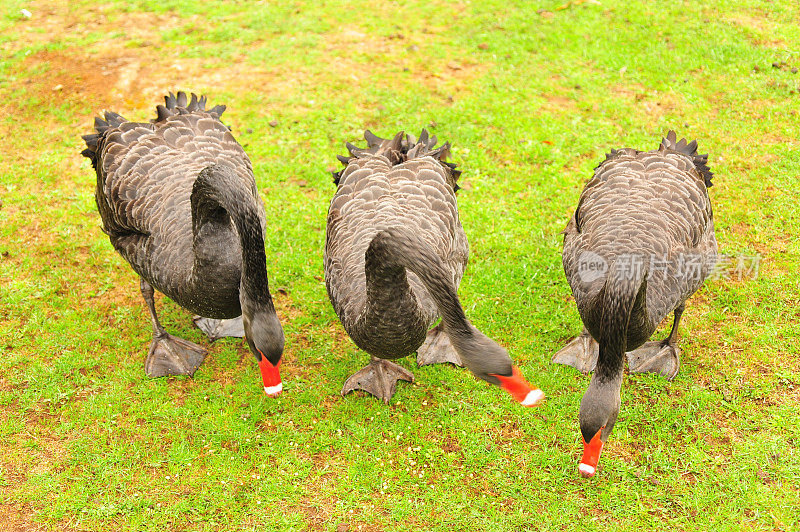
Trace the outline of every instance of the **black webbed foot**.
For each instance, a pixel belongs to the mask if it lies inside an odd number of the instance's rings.
[[[585,329],[580,335],[571,341],[553,356],[551,362],[571,366],[585,374],[592,372],[596,365],[599,352],[599,345]]]
[[[193,319],[194,324],[205,333],[212,342],[225,337],[234,337],[241,338],[245,336],[243,322],[241,316],[233,319],[219,319],[207,318],[199,316],[194,316]]]
[[[464,365],[451,343],[441,324],[439,324],[428,332],[424,342],[417,352],[417,364],[420,366],[443,363],[450,363],[460,367],[464,367]]]
[[[680,365],[680,349],[672,345],[665,341],[655,341],[646,343],[638,349],[627,353],[629,369],[629,373],[656,373],[662,375],[668,380],[672,380],[677,375]]]
[[[165,333],[154,338],[151,344],[148,356],[145,363],[145,370],[147,375],[152,378],[180,375],[193,375],[203,362],[207,354],[207,349],[186,340]]]
[[[395,392],[398,380],[413,382],[415,378],[411,372],[392,362],[373,357],[368,365],[347,379],[340,394],[345,395],[354,390],[363,390],[380,399],[388,404]]]

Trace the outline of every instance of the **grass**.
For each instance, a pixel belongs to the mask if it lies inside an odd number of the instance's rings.
[[[214,3],[169,0],[102,3],[0,0],[0,103],[0,495],[0,530],[550,530],[651,529],[788,530],[800,528],[800,429],[795,421],[800,402],[800,287],[797,283],[800,171],[800,48],[797,4],[754,0],[687,3],[468,1]],[[134,275],[101,232],[93,198],[94,173],[79,153],[95,114],[108,107],[132,119],[149,119],[163,92],[189,89],[229,106],[224,117],[251,157],[270,221],[266,242],[271,282],[287,337],[283,369],[286,391],[277,401],[265,398],[253,359],[241,341],[218,341],[194,379],[147,380],[142,372],[150,328]],[[459,293],[474,324],[509,348],[526,375],[549,394],[544,406],[528,411],[456,367],[417,367],[411,357],[401,362],[416,373],[415,385],[401,385],[390,407],[363,395],[338,396],[341,383],[367,359],[346,337],[326,298],[321,265],[327,204],[334,191],[330,176],[345,141],[357,142],[366,127],[384,135],[423,127],[454,144],[454,159],[464,171],[459,210],[471,244],[471,261]],[[621,416],[594,481],[578,479],[577,406],[588,379],[569,368],[551,366],[548,359],[581,326],[560,265],[561,232],[593,167],[612,146],[651,149],[670,127],[699,142],[717,176],[711,192],[721,252],[761,256],[758,278],[712,280],[690,301],[682,327],[683,368],[674,383],[643,375],[625,377]],[[202,343],[186,312],[164,298],[157,302],[169,331]]]

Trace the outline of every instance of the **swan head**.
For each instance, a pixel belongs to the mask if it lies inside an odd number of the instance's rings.
[[[513,365],[512,360],[507,351],[493,340],[473,327],[467,332],[449,331],[449,338],[462,360],[475,376],[494,385],[499,386],[512,395],[515,400],[524,406],[538,406],[544,398],[544,393],[526,380],[517,366]]]
[[[579,414],[580,427],[584,450],[578,469],[581,476],[589,478],[595,475],[604,443],[606,442],[612,431],[620,409],[620,394],[621,378],[599,381],[593,377],[582,399]]]
[[[265,393],[271,397],[275,397],[280,394],[283,388],[279,370],[284,347],[284,333],[276,314],[268,312],[256,312],[250,316],[244,315],[243,320],[246,340],[259,365],[262,377]]]

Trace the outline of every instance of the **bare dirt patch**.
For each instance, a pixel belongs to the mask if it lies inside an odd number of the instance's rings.
[[[295,101],[294,106],[315,106],[313,101],[297,102],[297,96],[331,83],[351,86],[354,93],[367,86],[389,85],[399,72],[407,72],[408,84],[422,84],[435,95],[450,101],[469,90],[470,82],[492,66],[469,56],[427,56],[426,50],[437,42],[437,34],[449,31],[448,27],[427,27],[408,35],[369,36],[356,30],[335,31],[320,40],[319,50],[325,53],[325,64],[305,65],[296,63],[268,65],[252,60],[249,54],[268,43],[255,42],[246,51],[221,60],[215,57],[204,57],[199,47],[163,46],[163,33],[196,26],[197,17],[174,12],[158,13],[122,13],[117,6],[96,5],[76,10],[62,3],[45,1],[36,5],[32,19],[20,22],[12,28],[22,36],[17,45],[20,50],[36,43],[48,46],[19,62],[13,69],[9,89],[26,96],[21,102],[10,104],[6,113],[17,117],[16,123],[34,123],[48,130],[59,124],[40,124],[41,120],[55,121],[53,116],[42,117],[41,105],[60,106],[75,122],[62,135],[80,135],[88,129],[93,115],[105,109],[114,110],[133,120],[149,119],[162,96],[169,91],[186,90],[209,95],[213,104],[217,103],[214,93],[251,92],[254,86],[277,99]],[[0,125],[0,138],[12,138],[14,124]],[[107,36],[100,44],[84,44],[99,32]],[[267,104],[260,106],[263,112],[270,113]]]
[[[667,115],[674,116],[682,108],[682,103],[679,97],[675,94],[663,92],[653,91],[642,85],[637,83],[631,84],[622,84],[612,87],[612,92],[618,101],[622,101],[633,105],[642,109],[653,121],[657,121]]]
[[[0,504],[0,530],[7,532],[35,532],[44,530],[44,528],[32,522],[31,518],[32,514],[30,507],[16,504]]]
[[[74,55],[68,62],[89,83],[85,91],[96,96],[95,85],[104,96],[112,89],[141,98],[158,96],[166,89],[201,87],[224,90],[261,86],[272,92],[295,92],[302,86],[311,86],[336,76],[355,82],[355,86],[380,80],[384,70],[407,71],[414,82],[421,83],[431,89],[452,95],[462,90],[470,81],[492,66],[464,56],[449,58],[425,56],[426,47],[436,40],[436,35],[451,31],[449,26],[427,26],[408,34],[397,33],[375,37],[352,28],[324,35],[323,45],[334,70],[306,71],[295,63],[280,70],[265,68],[249,63],[246,56],[233,57],[212,69],[203,67],[204,59],[183,57],[180,49],[161,50],[162,33],[195,26],[199,17],[176,12],[152,13],[119,12],[114,5],[83,6],[79,11],[61,2],[38,2],[31,19],[19,22],[14,28],[22,37],[16,46],[21,49],[35,43],[50,44],[54,36],[71,51],[50,51],[40,52],[53,57],[43,57],[58,66],[61,56]],[[66,76],[52,76],[43,86],[43,93],[61,85],[65,95],[73,94],[74,80]],[[79,44],[97,32],[108,36],[101,46]],[[95,99],[96,104],[109,104],[108,99]]]
[[[332,56],[338,56],[336,60],[336,73],[350,79],[358,84],[372,83],[385,84],[392,79],[391,71],[399,71],[408,72],[411,82],[422,84],[432,91],[439,93],[451,99],[465,90],[469,83],[487,71],[492,66],[489,62],[479,63],[476,59],[462,56],[449,58],[435,58],[427,56],[425,51],[431,40],[431,35],[447,29],[428,29],[426,34],[407,34],[396,33],[388,36],[374,37],[353,29],[325,35],[325,51]]]
[[[563,94],[557,94],[549,93],[544,96],[546,97],[544,109],[555,114],[560,114],[566,112],[575,111],[577,108],[577,102],[575,98]]]
[[[204,77],[195,75],[199,61],[195,59],[173,60],[157,56],[150,50],[141,49],[133,50],[122,47],[108,46],[101,53],[91,54],[80,48],[66,49],[54,51],[44,50],[25,59],[18,69],[12,87],[23,90],[28,107],[18,108],[13,113],[29,120],[39,120],[39,108],[42,104],[60,107],[67,104],[81,122],[88,123],[92,117],[92,112],[98,113],[105,109],[115,110],[130,119],[142,121],[151,116],[133,116],[132,110],[149,110],[154,117],[153,109],[163,95],[176,87],[190,89],[194,86],[202,85]],[[85,133],[88,127],[84,125],[76,134]]]
[[[66,2],[36,2],[31,19],[19,23],[13,28],[22,35],[15,45],[21,49],[39,45],[49,47],[22,60],[22,71],[16,71],[11,87],[22,89],[28,98],[47,103],[63,102],[88,104],[102,108],[109,106],[121,97],[125,98],[129,107],[136,96],[143,69],[163,63],[154,59],[160,56],[152,52],[152,47],[160,43],[162,32],[191,22],[193,18],[170,12],[164,14],[115,12],[115,6],[87,5],[76,11]],[[98,32],[110,37],[102,45],[81,43]]]
[[[21,48],[25,48],[37,43],[46,44],[87,38],[93,33],[101,33],[107,36],[137,40],[142,45],[149,45],[161,41],[160,32],[194,22],[196,15],[186,15],[176,11],[161,13],[126,12],[122,13],[116,12],[117,6],[98,4],[85,4],[76,10],[67,2],[46,0],[37,2],[28,8],[32,13],[32,19],[22,20],[13,28],[24,37],[12,45],[11,51]],[[86,45],[87,50],[95,45]]]
[[[755,12],[750,14],[738,13],[725,18],[731,24],[745,29],[751,43],[757,46],[774,49],[785,49],[787,44],[784,40],[770,38],[769,18],[766,13]]]
[[[544,101],[542,106],[544,110],[557,115],[567,112],[577,112],[580,95],[573,95],[569,93],[575,90],[580,91],[580,86],[569,87],[565,86],[565,77],[558,75],[554,75],[549,78],[551,88],[539,94]]]
[[[109,100],[109,87],[115,86],[121,77],[121,68],[135,59],[122,56],[105,56],[101,57],[83,56],[79,58],[67,52],[44,50],[27,58],[22,64],[25,69],[34,73],[31,77],[24,76],[18,81],[25,89],[27,100],[55,104],[65,101],[77,102]]]

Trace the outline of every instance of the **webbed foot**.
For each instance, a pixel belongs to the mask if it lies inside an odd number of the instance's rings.
[[[414,382],[414,377],[411,372],[392,362],[373,357],[368,365],[354,374],[345,382],[341,392],[343,396],[354,390],[363,390],[380,399],[388,404],[395,392],[398,380]]]
[[[241,316],[231,319],[219,319],[207,318],[199,316],[194,316],[193,319],[194,324],[205,333],[212,342],[225,337],[234,337],[241,338],[245,336],[242,318]]]
[[[145,365],[146,374],[152,378],[180,375],[193,375],[203,362],[207,354],[207,349],[186,340],[165,333],[153,338]]]
[[[417,352],[417,364],[420,366],[442,363],[450,363],[460,367],[464,367],[464,365],[451,343],[441,324],[439,324],[428,332],[424,342]]]
[[[680,349],[664,341],[654,341],[646,343],[638,349],[627,353],[629,369],[629,373],[644,373],[648,372],[660,374],[670,381],[675,377],[678,372],[680,365]]]
[[[599,353],[599,345],[585,329],[582,333],[571,341],[557,352],[552,358],[552,362],[560,364],[572,366],[584,374],[594,371]]]

